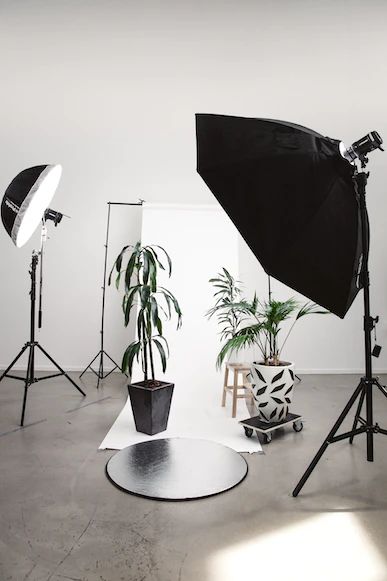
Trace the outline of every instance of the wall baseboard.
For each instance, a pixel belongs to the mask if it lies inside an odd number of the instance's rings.
[[[339,369],[335,368],[327,369],[328,368],[322,369],[297,369],[296,367],[295,372],[300,375],[304,374],[306,375],[310,375],[314,374],[319,375],[325,375],[329,374],[336,375],[346,374],[363,375],[365,374],[364,368],[346,369]],[[387,369],[383,368],[379,369],[373,369],[373,374],[378,375],[387,374]]]
[[[77,372],[82,373],[85,368],[84,366],[64,366],[61,364],[62,369],[63,369],[67,372]],[[35,371],[40,372],[48,372],[57,369],[53,366],[49,365],[35,365]],[[20,365],[15,365],[12,369],[12,371],[22,372],[26,372],[26,366]],[[104,372],[108,372],[112,370],[114,366],[104,366]],[[4,371],[6,369],[5,365],[0,364],[0,371]],[[121,373],[119,369],[114,372]],[[97,365],[95,368],[96,372],[98,368]]]
[[[329,374],[336,375],[346,374],[363,375],[365,370],[360,368],[352,369],[323,368],[313,369],[296,369],[296,373],[300,375],[325,375]],[[84,366],[72,366],[70,365],[61,367],[67,372],[77,372],[81,373],[84,369]],[[37,372],[47,372],[52,371],[55,367],[48,365],[42,365],[35,368]],[[387,374],[387,369],[382,368],[380,369],[374,369],[373,371],[375,375],[380,375]],[[26,371],[26,367],[21,365],[15,365],[12,369],[13,371],[24,372]],[[112,371],[113,367],[106,366],[103,370],[107,372]],[[7,366],[0,364],[0,371],[4,371]],[[113,372],[116,373],[122,373],[118,369]]]

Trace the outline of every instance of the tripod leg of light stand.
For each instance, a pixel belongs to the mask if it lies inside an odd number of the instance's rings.
[[[83,371],[79,376],[80,379],[88,369],[92,367],[91,366],[94,362],[99,356],[101,352],[101,351],[97,353],[97,354],[92,360],[86,367]]]
[[[385,386],[381,385],[379,381],[378,382],[376,379],[375,384],[379,389],[384,396],[387,397],[387,390]]]
[[[99,389],[99,385],[102,378],[103,380],[103,373],[104,375],[103,366],[103,350],[101,350],[100,355],[100,359],[97,377],[97,384],[96,388]]]
[[[97,376],[98,378],[97,384],[97,388],[99,388],[100,379],[101,380],[107,378],[110,374],[114,372],[116,368],[119,368],[119,365],[109,356],[107,352],[103,350],[102,352],[101,350],[101,357],[99,369]],[[114,367],[109,371],[105,374],[104,372],[103,361],[103,355],[105,355],[114,365]]]
[[[105,350],[104,353],[108,358],[115,366],[116,367],[111,370],[111,372],[110,370],[106,376],[105,374],[105,377],[109,374],[113,372],[116,368],[120,368],[120,367],[106,352]]]
[[[355,416],[354,421],[352,427],[352,431],[356,429],[358,424],[359,419],[363,405],[365,396],[365,390],[363,390],[361,394]],[[353,443],[354,435],[351,435],[349,442],[351,444]]]
[[[366,420],[369,427],[373,426],[373,395],[372,391],[373,387],[373,382],[368,382],[366,386]],[[374,458],[374,449],[373,442],[374,434],[373,430],[369,429],[366,431],[367,437],[367,461],[373,462]]]
[[[28,347],[28,344],[25,344],[21,350],[15,358],[2,374],[0,377],[0,381],[5,377],[19,359],[24,353]]]
[[[37,346],[43,353],[63,375],[64,375],[83,396],[86,396],[85,392],[74,382],[71,378],[58,364],[43,348],[40,344],[37,344]]]
[[[364,389],[364,383],[361,381],[349,400],[336,422],[310,464],[293,491],[292,495],[296,497],[303,487],[313,470],[319,461],[338,430],[352,407],[358,397]]]
[[[34,361],[34,344],[31,344],[29,353],[27,369],[25,382],[22,409],[21,419],[20,424],[22,426],[24,425],[24,421],[26,406],[28,390],[30,386],[33,381],[34,375],[34,367],[33,369]]]

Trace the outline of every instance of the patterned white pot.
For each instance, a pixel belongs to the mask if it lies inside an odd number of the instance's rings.
[[[276,422],[282,420],[287,416],[292,399],[293,388],[294,384],[294,363],[283,362],[283,365],[277,366],[269,366],[254,362],[251,367],[249,381],[251,381],[254,398],[254,403],[261,420],[265,422]]]

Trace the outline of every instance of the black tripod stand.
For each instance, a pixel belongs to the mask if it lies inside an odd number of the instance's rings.
[[[102,312],[101,316],[100,345],[100,350],[79,376],[81,378],[89,368],[97,377],[97,388],[99,388],[99,383],[117,369],[119,366],[104,349],[104,327],[105,305],[106,282],[108,247],[109,237],[110,217],[111,205],[138,206],[142,206],[144,200],[141,200],[136,203],[114,202],[107,202],[108,208],[106,234],[104,262],[104,268],[102,292]],[[104,356],[108,358],[114,365],[112,369],[106,373],[104,373]],[[98,372],[93,369],[92,364],[99,358],[99,363]]]
[[[372,362],[371,333],[378,321],[378,317],[374,318],[370,314],[370,283],[368,267],[369,247],[369,224],[366,203],[366,188],[368,172],[356,172],[353,178],[360,208],[363,260],[360,274],[362,278],[364,298],[364,330],[365,352],[365,374],[328,435],[307,469],[292,493],[294,497],[298,495],[327,448],[331,444],[347,438],[352,443],[355,436],[366,432],[367,442],[367,461],[374,461],[373,437],[375,433],[387,434],[387,430],[380,427],[373,419],[373,387],[376,386],[387,398],[387,389],[379,383],[378,378],[372,376]],[[338,430],[358,398],[358,404],[351,430],[336,436]],[[366,405],[366,417],[362,417],[362,410],[365,399]],[[366,158],[362,162],[362,168],[365,168]]]
[[[29,272],[31,280],[30,301],[31,305],[30,310],[30,340],[24,344],[21,350],[12,362],[3,373],[0,377],[0,381],[5,377],[22,381],[25,383],[21,420],[21,426],[24,426],[24,421],[28,389],[33,383],[63,375],[67,378],[82,395],[86,395],[71,378],[45,350],[35,339],[35,314],[36,292],[36,270],[39,259],[39,253],[33,250],[32,257],[31,268]],[[60,372],[39,378],[35,377],[35,349],[39,349]],[[28,348],[28,362],[26,376],[24,377],[15,376],[8,373]]]

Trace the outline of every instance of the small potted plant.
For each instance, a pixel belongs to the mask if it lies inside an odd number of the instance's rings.
[[[252,385],[255,406],[262,421],[267,422],[274,422],[279,421],[287,416],[292,399],[294,380],[294,363],[282,360],[281,355],[289,336],[298,320],[308,314],[327,313],[315,304],[309,302],[300,307],[299,303],[292,298],[285,301],[276,301],[271,298],[266,302],[260,303],[255,295],[252,302],[242,299],[234,306],[243,314],[251,316],[251,323],[240,329],[231,337],[224,344],[217,358],[217,366],[221,366],[226,356],[231,352],[238,351],[243,348],[258,347],[262,356],[262,360],[252,363],[249,378]],[[294,319],[282,343],[279,337],[281,329],[281,324],[294,315]]]
[[[133,311],[136,318],[137,339],[128,345],[123,355],[122,364],[122,371],[131,375],[135,359],[142,364],[143,380],[127,385],[137,431],[152,435],[166,430],[167,426],[174,384],[169,382],[162,381],[155,379],[154,355],[158,352],[164,373],[166,370],[169,351],[167,340],[163,335],[162,315],[165,319],[171,319],[173,311],[177,317],[177,329],[181,327],[182,315],[178,301],[170,291],[158,285],[157,277],[159,268],[168,272],[170,278],[173,266],[167,252],[159,246],[154,245],[142,246],[138,241],[135,246],[125,246],[117,257],[109,277],[109,285],[113,271],[117,271],[116,284],[117,290],[122,280],[124,285],[124,295],[122,304],[125,327],[129,324]],[[123,258],[128,253],[128,260],[125,268],[122,267]]]

